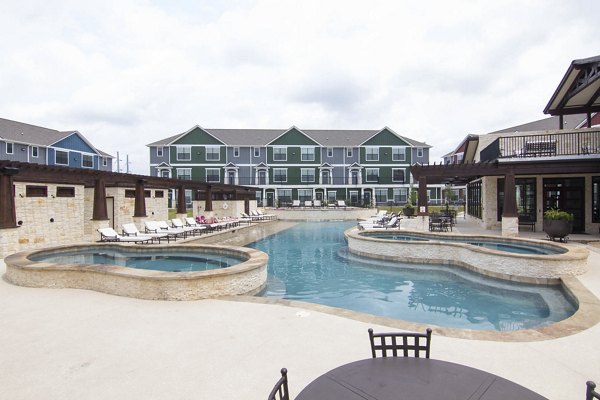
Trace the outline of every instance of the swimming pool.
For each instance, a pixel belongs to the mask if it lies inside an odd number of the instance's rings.
[[[249,246],[269,253],[267,288],[263,296],[299,300],[367,313],[374,315],[435,325],[466,329],[506,331],[526,329],[542,326],[565,319],[575,312],[576,308],[565,295],[560,286],[533,285],[508,282],[486,277],[455,267],[440,265],[418,265],[363,258],[349,254],[344,239],[344,230],[354,225],[347,222],[314,222],[299,224],[295,227],[256,242]]]
[[[445,236],[413,233],[409,234],[401,233],[379,233],[365,232],[360,234],[366,236],[382,239],[405,241],[424,241],[437,240],[447,242],[464,243],[493,250],[519,254],[541,255],[558,254],[563,254],[567,251],[559,246],[545,245],[543,246],[524,242],[518,243],[511,243],[504,241],[502,242],[489,239],[466,239],[454,236]]]
[[[225,254],[221,254],[214,252],[186,252],[166,251],[156,254],[147,252],[143,253],[122,248],[90,249],[73,252],[42,254],[30,257],[31,261],[42,261],[60,264],[74,263],[81,264],[101,264],[114,265],[138,269],[172,272],[182,272],[203,271],[215,269],[226,268],[244,261],[243,257],[235,257]]]

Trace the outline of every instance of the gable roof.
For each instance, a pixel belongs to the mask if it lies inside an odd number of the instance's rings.
[[[559,129],[559,116],[553,116],[519,125],[495,131],[489,133],[489,134],[522,132],[535,131],[554,130]],[[572,129],[579,128],[581,125],[586,123],[586,114],[573,114],[563,116],[564,129]]]
[[[76,130],[66,131],[60,131],[20,122],[6,119],[0,117],[0,139],[38,146],[42,146],[47,147],[52,146],[58,142],[74,134],[81,138],[88,146],[100,155],[107,158],[114,158],[113,156],[98,149],[87,140],[83,134]]]

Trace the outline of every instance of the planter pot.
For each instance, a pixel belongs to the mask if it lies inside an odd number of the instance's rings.
[[[403,208],[403,214],[408,217],[410,217],[414,215],[414,208]]]
[[[552,220],[544,219],[543,224],[543,231],[547,234],[550,239],[554,241],[556,238],[562,240],[572,232],[572,221],[562,220]]]

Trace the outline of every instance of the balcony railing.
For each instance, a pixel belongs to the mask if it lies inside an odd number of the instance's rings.
[[[589,155],[600,154],[600,130],[586,130],[578,132],[538,134],[516,136],[510,136],[498,138],[484,149],[481,151],[480,156],[481,161],[491,161],[504,158],[523,158],[523,159],[539,157],[574,156],[585,156]]]

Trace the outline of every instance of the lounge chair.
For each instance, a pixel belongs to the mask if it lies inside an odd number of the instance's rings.
[[[250,215],[247,214],[242,212],[241,215],[242,215],[242,219],[250,219],[252,222],[259,221],[263,218],[262,217],[258,217]]]
[[[181,237],[186,238],[188,233],[185,229],[175,228],[171,226],[165,221],[157,221],[157,225],[160,229],[159,233],[160,232],[167,233]]]
[[[322,207],[322,203],[321,200],[314,200],[314,204],[313,204],[315,208],[320,208]]]
[[[155,238],[160,243],[161,239],[166,239],[168,243],[170,238],[169,238],[168,234],[164,233],[142,233],[139,231],[134,223],[128,223],[122,225],[123,234],[128,237],[132,237],[139,236],[137,237],[147,236],[151,237],[154,242]]]
[[[201,233],[202,229],[194,227],[186,226],[183,223],[180,219],[176,218],[172,219],[171,220],[171,221],[173,228],[185,230],[186,234],[189,233],[195,236],[196,233]]]
[[[146,233],[158,233],[167,234],[169,238],[176,240],[178,236],[179,238],[181,235],[180,233],[168,232],[168,230],[165,230],[161,228],[157,221],[144,221]]]
[[[337,203],[337,207],[341,207],[345,208],[347,207],[345,201],[343,200],[338,200]]]
[[[359,224],[359,229],[387,229],[395,227],[397,225],[398,219],[395,215],[388,222],[372,224],[364,223]]]
[[[257,213],[261,216],[266,219],[272,220],[273,219],[277,219],[277,216],[274,214],[266,214],[259,210],[256,210]]]
[[[311,207],[312,209],[312,200],[308,200],[304,201],[304,207]]]
[[[292,205],[292,207],[300,207],[300,200],[293,200]]]
[[[266,219],[263,215],[259,214],[257,210],[252,210],[250,211],[250,215],[251,217],[255,217],[259,220],[264,220]]]
[[[148,236],[123,236],[118,234],[114,229],[109,227],[110,228],[99,228],[98,231],[100,234],[100,240],[103,242],[122,242],[145,243],[149,243],[152,241],[152,237]]]

